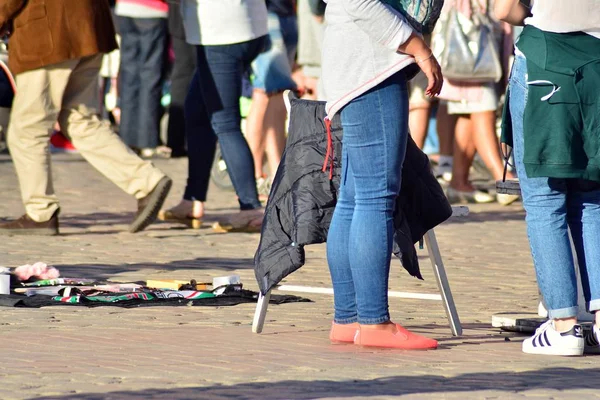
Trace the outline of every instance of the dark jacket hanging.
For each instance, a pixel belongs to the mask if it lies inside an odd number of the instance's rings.
[[[328,170],[322,171],[327,151],[328,135],[324,120],[325,116],[325,103],[291,98],[290,124],[286,148],[274,180],[265,213],[259,246],[255,256],[255,273],[261,292],[265,293],[305,263],[304,245],[326,242],[330,222],[336,204],[341,172],[342,128],[338,113],[331,123],[331,148],[333,152],[332,164],[326,163]],[[439,184],[431,172],[428,158],[409,137],[405,160],[403,166],[401,190],[396,202],[394,217],[395,230],[393,251],[409,274],[422,280],[414,245],[425,233],[450,217],[452,210]]]

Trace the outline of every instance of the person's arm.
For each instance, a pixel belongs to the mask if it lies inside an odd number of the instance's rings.
[[[25,0],[4,0],[0,6],[0,27],[4,28],[9,25],[10,22],[22,8],[25,4]]]
[[[524,24],[524,20],[530,15],[530,9],[523,4],[521,0],[496,0],[494,6],[495,16],[499,19],[508,23],[512,25],[517,25],[521,26]],[[530,3],[527,0],[526,4]]]
[[[402,44],[413,34],[413,30],[409,23],[404,19],[400,13],[394,11],[379,0],[342,0],[343,7],[352,18],[355,24],[375,41],[392,50],[397,51]]]

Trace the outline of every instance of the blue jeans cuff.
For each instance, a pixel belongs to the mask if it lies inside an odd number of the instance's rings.
[[[360,317],[358,320],[359,324],[366,325],[372,325],[384,323],[390,321],[390,318],[389,314],[383,317],[375,318],[361,319]]]
[[[357,322],[357,317],[355,316],[353,317],[340,319],[334,318],[334,322],[337,324],[343,324],[341,325],[348,324],[349,324]]]
[[[592,313],[596,311],[600,310],[600,299],[596,299],[590,301],[587,306],[588,311]]]
[[[576,317],[578,312],[578,307],[576,306],[572,306],[574,307],[570,307],[552,310],[548,310],[548,317],[551,319],[560,319],[567,318]]]

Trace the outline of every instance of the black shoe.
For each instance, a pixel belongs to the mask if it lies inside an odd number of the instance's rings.
[[[145,197],[138,200],[138,210],[134,219],[129,228],[130,233],[135,233],[141,231],[154,222],[167,196],[172,185],[172,180],[168,177],[165,176],[160,180],[152,191]]]
[[[26,213],[17,220],[0,223],[0,235],[36,235],[53,236],[59,234],[59,225],[58,216],[60,210],[57,210],[48,221],[40,222],[33,221]]]

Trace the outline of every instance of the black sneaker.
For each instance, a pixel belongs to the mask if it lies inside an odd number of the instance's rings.
[[[600,328],[594,324],[591,330],[584,333],[584,352],[590,354],[600,354]]]

